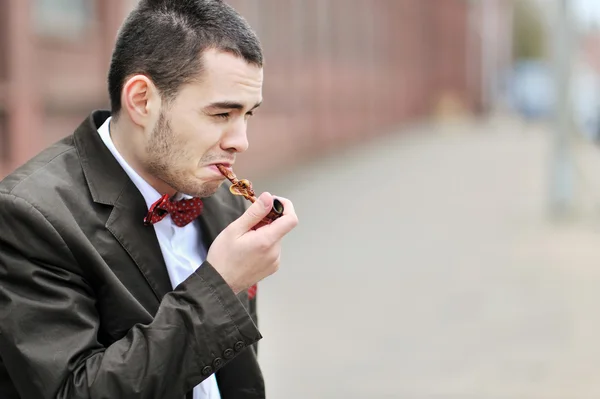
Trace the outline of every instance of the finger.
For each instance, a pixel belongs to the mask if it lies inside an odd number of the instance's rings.
[[[239,237],[249,231],[267,215],[271,209],[273,204],[273,198],[270,193],[265,192],[259,196],[257,200],[236,220],[229,225]]]
[[[279,199],[279,201],[283,207],[284,211],[281,215],[287,214],[290,212],[286,211],[286,206],[288,209],[289,207],[291,212],[295,212],[292,204],[291,201],[283,197],[275,196],[273,196],[274,201]],[[262,227],[271,223],[272,222],[270,219],[264,218],[263,219],[251,229],[256,230]],[[275,205],[273,205],[274,209]]]
[[[292,204],[290,202],[288,207],[284,213],[284,215],[267,225],[260,229],[268,236],[270,240],[277,241],[290,232],[294,228],[298,225],[298,219]]]
[[[294,207],[292,203],[289,199],[283,197],[277,196],[273,196],[273,198],[275,198],[279,200],[282,204],[284,208],[284,213],[283,211],[284,216],[286,214],[295,213]]]
[[[252,227],[252,230],[256,230],[264,226],[269,224],[270,222],[270,220],[264,219],[261,221],[256,225]]]

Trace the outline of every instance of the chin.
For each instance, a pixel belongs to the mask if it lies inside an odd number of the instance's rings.
[[[224,180],[212,180],[214,181],[202,182],[201,184],[194,187],[189,194],[190,195],[198,197],[208,197],[214,195],[218,191],[219,187],[223,184]]]

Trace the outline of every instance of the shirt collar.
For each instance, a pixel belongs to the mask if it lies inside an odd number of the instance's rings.
[[[129,177],[143,196],[148,208],[158,200],[162,195],[137,173],[126,161],[117,150],[110,135],[110,129],[109,125],[112,117],[108,117],[98,130],[100,136],[107,147],[125,171]],[[185,198],[190,198],[189,196],[178,193],[174,198],[176,199]]]

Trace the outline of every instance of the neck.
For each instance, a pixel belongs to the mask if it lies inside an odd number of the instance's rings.
[[[140,128],[132,124],[128,124],[121,119],[118,122],[112,119],[109,123],[109,134],[117,150],[131,168],[161,195],[166,194],[172,196],[176,194],[176,190],[160,179],[151,174],[143,167],[143,163],[137,153],[140,148],[144,148],[143,137],[143,133]]]

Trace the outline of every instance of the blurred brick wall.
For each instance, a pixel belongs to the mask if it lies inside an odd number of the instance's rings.
[[[252,121],[251,151],[238,163],[261,171],[271,164],[283,165],[308,155],[315,156],[387,131],[395,126],[429,115],[436,110],[440,98],[451,95],[472,111],[478,111],[479,85],[469,85],[468,72],[473,73],[472,81],[478,82],[478,70],[467,66],[471,60],[466,49],[469,43],[469,4],[463,0],[374,0],[370,1],[328,0],[261,0],[259,7],[255,0],[230,0],[247,18],[257,31],[265,48],[265,104],[260,111],[260,117]]]
[[[275,167],[286,167],[311,156],[316,156],[388,131],[395,126],[429,115],[438,107],[441,98],[452,98],[471,111],[477,111],[480,104],[478,59],[467,50],[479,46],[469,27],[469,1],[459,0],[229,0],[231,4],[247,18],[262,40],[266,58],[264,95],[265,103],[250,125],[250,151],[238,159],[240,173],[256,175]],[[128,3],[117,0],[96,0],[93,19],[84,35],[66,41],[34,36],[25,16],[31,0],[1,0],[0,15],[22,19],[9,25],[8,35],[0,35],[0,50],[7,47],[11,62],[0,62],[0,130],[3,159],[0,175],[6,173],[48,144],[70,133],[92,109],[107,107],[106,74],[115,34],[128,9]],[[1,101],[16,96],[16,101]]]

